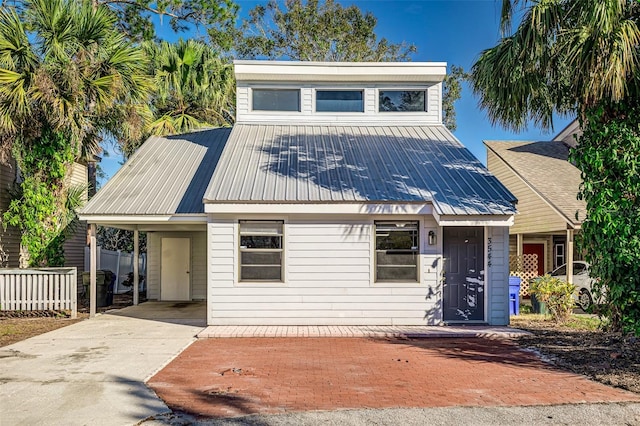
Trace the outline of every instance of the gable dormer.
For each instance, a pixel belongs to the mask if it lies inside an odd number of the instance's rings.
[[[442,82],[446,74],[446,63],[439,62],[419,63],[405,62],[357,63],[267,61],[234,61],[237,86],[237,106],[236,119],[238,123],[283,123],[300,124],[319,123],[402,124],[428,125],[442,123]]]

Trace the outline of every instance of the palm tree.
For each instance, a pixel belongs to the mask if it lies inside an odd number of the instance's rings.
[[[0,8],[0,141],[3,154],[14,154],[24,177],[22,198],[14,200],[3,220],[22,227],[23,243],[31,253],[37,247],[48,247],[50,241],[56,240],[68,222],[65,208],[70,206],[67,175],[74,158],[98,152],[101,138],[108,135],[123,139],[136,139],[141,137],[150,114],[145,102],[151,83],[146,74],[146,57],[143,51],[129,42],[116,28],[116,16],[104,6],[96,6],[89,0],[31,0],[23,3],[24,9],[5,7]],[[40,209],[37,218],[28,216],[35,214],[33,205]],[[45,219],[42,212],[52,212]],[[39,252],[33,258],[42,258]]]
[[[501,27],[504,36],[497,45],[484,51],[473,67],[470,78],[474,92],[480,97],[480,104],[488,113],[491,122],[518,131],[524,129],[530,121],[543,128],[551,128],[553,113],[565,114],[582,113],[602,100],[619,101],[638,91],[638,84],[640,31],[638,27],[638,16],[640,5],[636,0],[548,0],[544,1],[522,0],[503,0]],[[525,11],[520,24],[512,31],[512,15],[519,4]]]
[[[151,85],[146,75],[146,61],[142,50],[132,44],[119,32],[115,30],[116,16],[105,7],[95,7],[91,1],[55,0],[32,0],[25,3],[24,13],[20,14],[14,9],[6,7],[0,10],[0,130],[3,134],[3,142],[11,144],[18,139],[24,141],[36,139],[40,128],[45,123],[56,130],[65,130],[78,148],[85,147],[89,151],[96,150],[100,135],[112,131],[122,137],[138,137],[142,130],[142,121],[131,112],[144,113],[143,102]],[[115,125],[122,125],[124,119],[124,131]]]
[[[480,104],[487,112],[491,122],[517,131],[525,128],[530,121],[543,128],[551,128],[553,113],[577,115],[583,132],[576,149],[572,150],[571,159],[581,172],[582,183],[577,196],[586,201],[586,218],[582,223],[579,246],[587,261],[591,262],[591,273],[598,278],[595,284],[596,293],[603,291],[607,299],[605,312],[613,329],[631,331],[640,336],[640,167],[640,2],[635,0],[503,0],[502,29],[504,36],[495,47],[485,50],[473,67],[470,78],[474,91],[480,98]],[[524,14],[519,25],[512,31],[512,17],[518,5],[524,7]]]
[[[151,59],[151,70],[154,75],[155,90],[151,104],[156,118],[151,125],[151,133],[162,135],[186,132],[196,128],[230,125],[233,121],[233,111],[235,82],[233,76],[232,66],[220,59],[216,51],[202,42],[191,40],[180,40],[174,44],[164,42],[146,45],[147,54]]]

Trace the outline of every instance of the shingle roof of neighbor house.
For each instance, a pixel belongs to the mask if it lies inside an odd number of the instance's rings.
[[[585,202],[576,198],[581,179],[579,170],[568,161],[569,149],[563,142],[522,142],[500,141],[485,141],[485,145],[500,158],[541,197],[554,207],[571,223],[577,225],[581,223],[585,216]],[[578,211],[579,219],[575,218]]]
[[[515,197],[443,126],[397,126],[236,124],[205,194],[205,202],[268,203],[361,202],[432,202],[437,213],[444,215],[514,214]]]
[[[174,136],[149,138],[93,198],[89,202],[80,213],[84,215],[98,214],[103,215],[166,215],[204,213],[203,196],[232,128],[220,128]]]

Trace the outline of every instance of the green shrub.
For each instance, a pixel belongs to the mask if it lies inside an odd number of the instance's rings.
[[[547,274],[535,280],[531,283],[530,291],[534,294],[539,301],[546,303],[548,309],[555,321],[562,322],[566,321],[569,317],[572,311],[574,304],[573,294],[576,290],[576,286],[565,281],[551,276]]]

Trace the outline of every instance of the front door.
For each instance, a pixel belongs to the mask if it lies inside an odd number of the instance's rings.
[[[190,300],[190,281],[189,277],[190,269],[190,238],[162,238],[161,245],[161,292],[160,296],[161,300],[170,301],[186,301]]]
[[[443,319],[447,322],[474,321],[484,321],[485,290],[484,275],[484,227],[444,227],[443,233],[444,278],[443,287]]]
[[[543,276],[545,272],[544,269],[544,244],[536,244],[528,243],[523,245],[523,255],[536,255],[537,257],[534,263],[530,266],[537,274],[537,276]],[[524,267],[527,268],[527,265]]]

